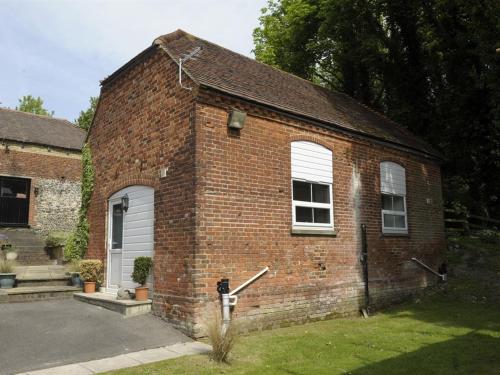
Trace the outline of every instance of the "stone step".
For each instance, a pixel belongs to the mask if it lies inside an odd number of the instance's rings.
[[[81,288],[70,286],[40,286],[36,287],[19,287],[8,289],[0,289],[0,303],[23,302],[30,302],[44,300],[64,299],[72,297],[73,293],[81,291]]]
[[[127,317],[150,313],[151,311],[152,300],[143,301],[129,300],[117,300],[115,295],[104,293],[89,293],[77,292],[73,295],[76,300],[100,306],[109,310],[117,312]]]
[[[27,287],[50,286],[72,286],[71,278],[66,276],[59,277],[49,278],[45,277],[37,278],[38,277],[28,278],[17,278],[16,283],[17,287]]]

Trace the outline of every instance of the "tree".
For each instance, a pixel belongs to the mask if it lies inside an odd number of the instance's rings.
[[[79,116],[75,121],[78,126],[83,129],[87,131],[88,131],[92,122],[96,109],[98,101],[98,97],[90,97],[89,101],[90,105],[85,111],[81,111]]]
[[[19,104],[16,108],[16,110],[27,112],[35,114],[48,116],[53,117],[55,111],[50,111],[44,108],[43,105],[44,101],[39,97],[34,97],[31,95],[27,95],[18,100]]]
[[[499,0],[411,0],[405,1],[379,0],[269,0],[267,7],[262,10],[260,25],[254,32],[255,54],[257,59],[335,90],[341,91],[382,112],[429,142],[446,157],[443,167],[445,198],[448,204],[458,201],[473,212],[500,217],[500,71],[500,54],[494,52],[498,45],[500,4]]]

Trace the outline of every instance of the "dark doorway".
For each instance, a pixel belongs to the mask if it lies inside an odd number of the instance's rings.
[[[28,226],[29,209],[30,179],[7,177],[0,176],[0,226]]]

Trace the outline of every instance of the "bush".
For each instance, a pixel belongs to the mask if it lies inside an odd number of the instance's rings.
[[[210,343],[212,347],[211,358],[217,362],[229,362],[229,356],[235,344],[237,336],[237,329],[233,322],[231,322],[224,333],[222,329],[223,324],[220,310],[216,309],[207,321],[205,321],[205,326]]]
[[[81,261],[79,260],[73,260],[70,265],[69,269],[71,274],[78,273],[80,273],[81,267],[80,269],[80,265]]]
[[[70,236],[70,233],[66,232],[52,232],[47,235],[46,240],[46,246],[49,247],[58,247],[65,246],[67,241]]]
[[[133,281],[141,285],[145,285],[149,274],[153,264],[151,257],[142,256],[135,258],[134,263],[134,270],[132,276]]]
[[[15,262],[6,260],[2,260],[1,262],[0,260],[0,273],[12,273],[14,272]]]
[[[484,243],[493,244],[500,244],[500,233],[496,231],[492,230],[484,229],[486,230],[482,230],[477,233],[480,238]]]
[[[80,263],[80,275],[83,280],[89,282],[95,282],[98,284],[102,284],[103,270],[103,263],[99,260],[82,260]]]

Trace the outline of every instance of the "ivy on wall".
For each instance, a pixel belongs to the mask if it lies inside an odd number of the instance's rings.
[[[79,211],[79,218],[77,226],[75,230],[68,239],[65,249],[65,258],[69,260],[74,260],[81,259],[85,256],[88,244],[89,225],[87,217],[87,213],[94,184],[94,173],[92,165],[92,161],[90,147],[86,143],[82,149],[82,170],[81,193],[81,205]]]

